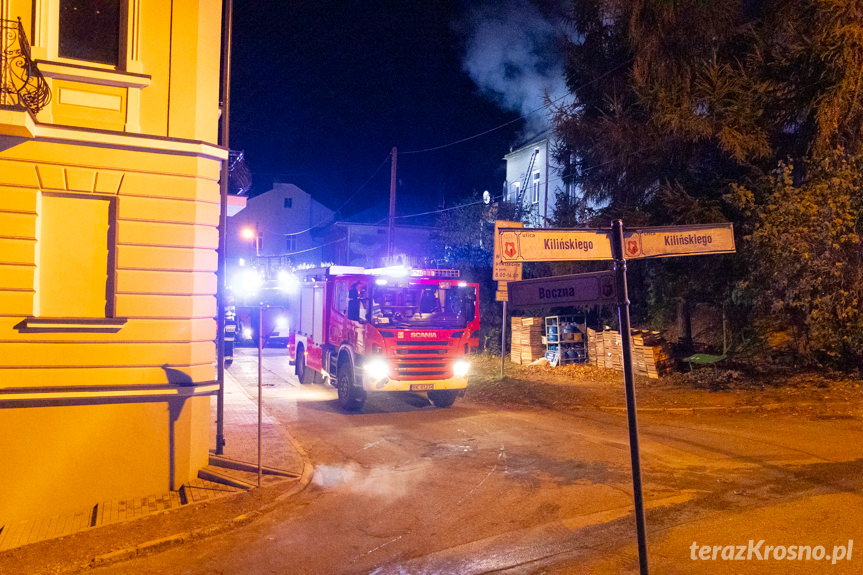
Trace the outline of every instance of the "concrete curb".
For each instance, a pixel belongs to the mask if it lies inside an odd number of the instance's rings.
[[[845,413],[861,409],[847,402],[815,403],[814,402],[792,404],[784,403],[773,403],[757,405],[725,406],[681,407],[637,407],[638,413],[656,413],[686,415],[692,415],[700,413],[723,414],[772,412],[783,412],[792,413],[811,408],[819,408],[825,410],[832,410],[842,407]],[[608,413],[626,413],[626,407],[610,406],[596,406],[597,410]]]
[[[95,556],[86,567],[104,566],[162,551],[192,541],[211,537],[245,525],[272,511],[283,502],[304,490],[311,481],[314,471],[313,466],[306,452],[291,435],[285,434],[303,461],[303,468],[298,480],[285,478],[285,482],[295,482],[294,487],[279,495],[273,500],[256,509],[240,515],[228,520],[224,520],[205,527],[201,527],[132,545],[128,547]],[[224,497],[238,496],[245,492],[239,492]]]

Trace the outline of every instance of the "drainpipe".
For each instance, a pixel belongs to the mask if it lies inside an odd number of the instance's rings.
[[[225,443],[224,430],[224,346],[226,271],[226,248],[227,204],[229,169],[229,157],[222,162],[220,177],[220,208],[217,288],[217,379],[218,385],[216,427],[216,440],[215,453],[222,456]],[[229,154],[230,71],[232,15],[232,0],[226,0],[223,27],[222,76],[221,80],[223,100],[221,118],[222,145]]]

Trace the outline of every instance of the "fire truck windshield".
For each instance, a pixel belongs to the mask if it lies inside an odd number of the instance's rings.
[[[377,326],[410,327],[433,327],[445,329],[462,329],[475,318],[476,289],[471,286],[453,286],[426,284],[405,286],[375,285],[371,299],[371,322]]]

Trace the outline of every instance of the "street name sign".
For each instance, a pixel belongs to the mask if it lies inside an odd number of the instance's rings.
[[[513,261],[507,263],[503,261],[499,230],[503,227],[512,228],[522,228],[524,224],[520,222],[500,221],[495,221],[494,242],[493,280],[498,281],[518,281],[522,279],[522,263]],[[498,297],[498,301],[507,301],[505,300]]]
[[[521,276],[520,262],[632,259],[727,253],[736,252],[732,223],[624,229],[622,220],[615,220],[610,230],[525,228],[521,225],[508,225],[504,222],[495,222],[494,280],[509,281],[498,285],[497,300],[505,299],[502,291],[506,285],[509,302],[520,307],[535,305],[547,306],[601,304],[617,304],[623,346],[622,363],[626,393],[638,551],[641,575],[648,574],[646,536],[634,392],[634,377],[630,334],[629,301],[626,284],[626,265],[616,266],[616,270],[518,281]],[[509,263],[517,263],[519,267],[518,277],[504,276],[503,271]],[[505,330],[502,330],[501,349],[505,349]],[[501,377],[503,377],[503,353],[501,359]]]
[[[580,229],[544,228],[524,229],[501,226],[498,230],[501,262],[546,261],[603,260],[612,260],[612,256],[610,231],[606,230]]]
[[[637,228],[624,231],[624,257],[628,259],[726,253],[736,252],[732,223],[712,224]]]
[[[615,280],[615,271],[602,271],[591,273],[557,276],[512,282],[508,284],[509,301],[516,306],[545,305],[547,306],[564,305],[611,304],[617,303],[617,292]]]
[[[507,288],[508,282],[506,281],[498,281],[498,284],[496,294],[496,301],[500,302],[504,302],[508,301],[508,292]]]

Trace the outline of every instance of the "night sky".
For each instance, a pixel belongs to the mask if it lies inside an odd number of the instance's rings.
[[[448,206],[484,189],[498,195],[505,177],[502,155],[526,137],[530,124],[543,114],[525,113],[542,106],[544,75],[558,81],[557,56],[548,56],[549,24],[527,2],[391,1],[334,1],[234,2],[230,146],[244,151],[254,180],[252,195],[269,190],[273,180],[295,184],[333,210],[353,196],[341,212],[344,218],[376,206],[385,214],[388,204],[390,173],[389,152],[394,145],[398,148],[398,214],[403,215]],[[449,145],[491,130],[488,134],[454,145]],[[411,153],[443,146],[440,150]]]

